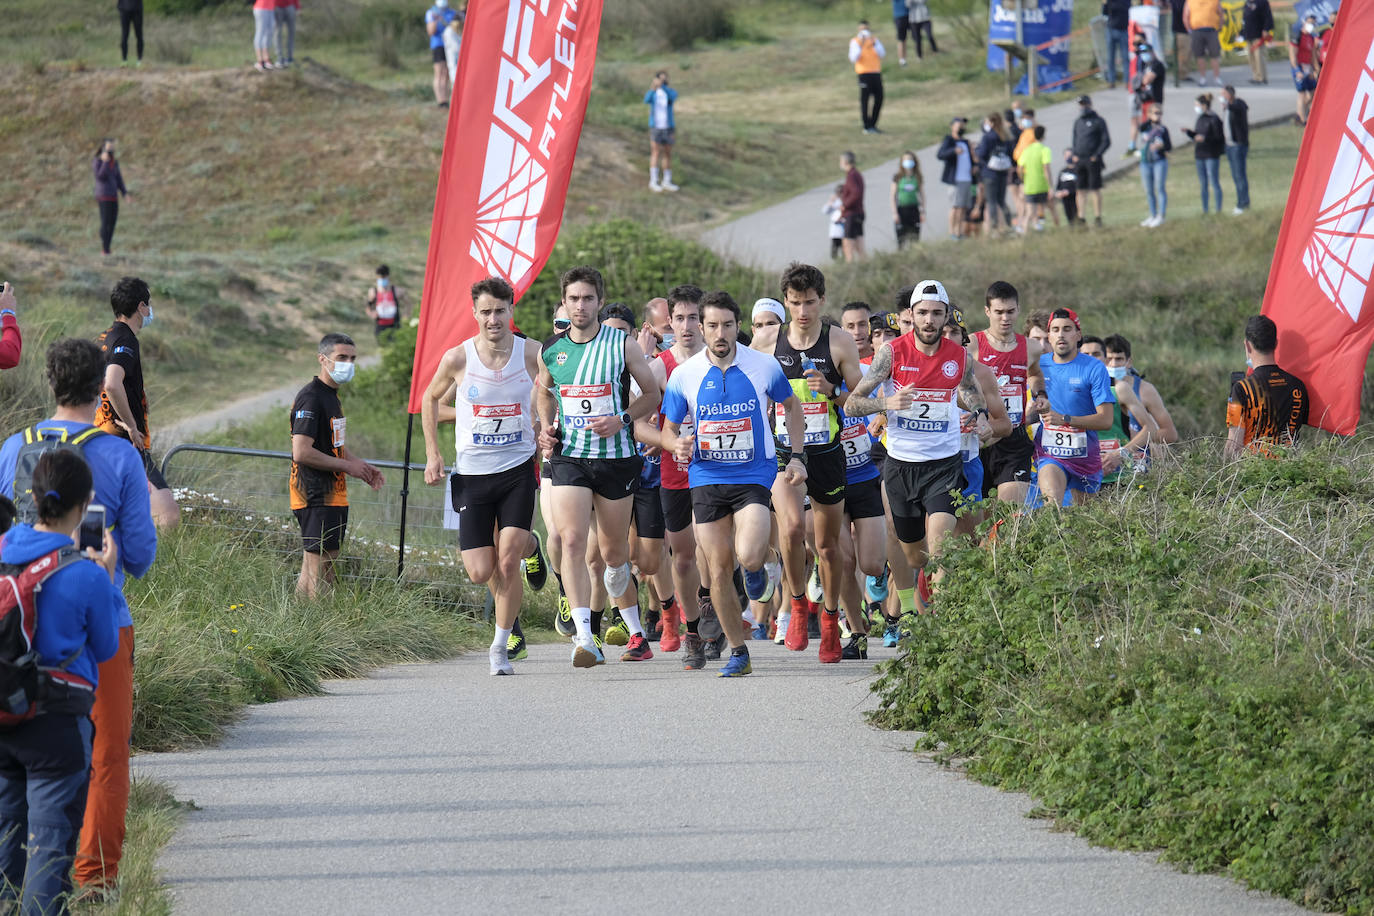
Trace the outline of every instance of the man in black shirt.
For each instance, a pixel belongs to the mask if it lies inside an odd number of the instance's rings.
[[[1248,364],[1252,366],[1251,374],[1233,383],[1227,411],[1228,438],[1225,451],[1232,457],[1239,455],[1243,448],[1265,457],[1277,457],[1274,446],[1289,447],[1294,445],[1303,426],[1307,425],[1309,416],[1309,397],[1302,379],[1280,369],[1275,362],[1274,354],[1277,342],[1277,327],[1270,318],[1260,315],[1251,317],[1246,325],[1244,346]]]
[[[111,305],[115,318],[114,323],[96,339],[106,359],[104,383],[95,424],[107,433],[129,440],[141,452],[148,480],[152,515],[158,528],[165,531],[175,527],[179,521],[179,510],[170,488],[151,455],[151,438],[148,419],[148,405],[142,370],[138,333],[153,323],[150,289],[145,282],[135,277],[122,277],[111,292]]]
[[[297,596],[312,598],[318,595],[321,584],[330,585],[334,582],[334,564],[346,529],[348,514],[347,476],[357,477],[377,491],[384,483],[382,472],[353,454],[346,448],[346,423],[337,394],[339,386],[353,378],[357,349],[349,336],[332,332],[323,337],[318,350],[319,374],[297,393],[291,409],[291,433],[290,506],[302,530],[303,560],[296,588]]]
[[[1133,96],[1132,100],[1131,143],[1127,150],[1127,157],[1134,155],[1140,130],[1148,119],[1149,108],[1152,103],[1163,104],[1167,70],[1165,65],[1149,44],[1143,38],[1137,40],[1134,48],[1137,62],[1136,73],[1132,81]]]
[[[1094,206],[1095,226],[1102,227],[1102,181],[1103,157],[1111,142],[1108,128],[1104,119],[1094,110],[1089,96],[1081,94],[1078,98],[1080,113],[1073,125],[1072,134],[1072,161],[1077,172],[1078,208],[1080,220],[1086,221],[1087,203],[1090,197]]]
[[[1223,106],[1226,111],[1227,131],[1229,138],[1226,148],[1226,153],[1236,190],[1237,202],[1231,214],[1239,215],[1249,208],[1250,204],[1246,167],[1248,151],[1248,107],[1244,100],[1238,99],[1234,86],[1226,85],[1223,90]]]

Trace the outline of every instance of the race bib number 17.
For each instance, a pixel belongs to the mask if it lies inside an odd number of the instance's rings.
[[[752,420],[748,417],[723,420],[701,420],[697,428],[698,451],[702,460],[729,463],[747,463],[753,461],[755,452]]]

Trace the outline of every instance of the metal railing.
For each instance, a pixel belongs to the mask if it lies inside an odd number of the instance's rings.
[[[444,524],[448,488],[423,485],[423,464],[410,463],[409,488],[406,484],[406,463],[394,461],[371,461],[374,466],[389,472],[379,492],[350,477],[348,530],[336,565],[341,579],[369,581],[397,580],[432,591],[437,598],[481,614],[490,600],[487,590],[470,582],[458,557],[456,532]],[[170,448],[162,458],[161,468],[181,508],[181,525],[207,527],[240,537],[249,547],[282,554],[284,561],[301,555],[300,531],[290,508],[289,485],[290,452],[185,443]],[[264,469],[275,464],[281,472]]]

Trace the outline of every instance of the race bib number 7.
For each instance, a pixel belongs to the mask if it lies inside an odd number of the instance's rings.
[[[522,410],[520,404],[496,405],[482,405],[474,404],[471,428],[472,441],[475,446],[498,446],[522,442]]]
[[[697,427],[698,452],[702,460],[729,463],[747,463],[753,461],[755,452],[752,420],[748,417],[723,420],[702,420]]]
[[[1042,447],[1049,456],[1059,458],[1086,458],[1089,452],[1087,431],[1064,426],[1057,426],[1045,423],[1042,432]]]
[[[615,415],[615,400],[611,383],[594,385],[560,385],[560,403],[564,425],[571,429],[586,429],[595,418]]]

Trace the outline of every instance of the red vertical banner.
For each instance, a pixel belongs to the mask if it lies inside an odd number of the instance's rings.
[[[1374,340],[1374,0],[1343,0],[1305,133],[1272,263],[1262,312],[1276,322],[1279,332],[1277,363],[1306,382],[1311,400],[1311,424],[1340,434],[1352,434],[1359,420],[1361,386],[1370,347]]]
[[[592,80],[603,0],[470,0],[440,169],[428,256],[408,411],[418,413],[421,399],[444,351],[476,333],[469,291],[472,283],[493,275],[508,279],[519,299],[546,263],[557,237]]]

